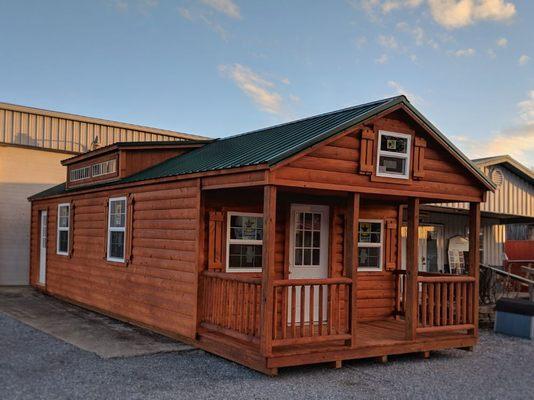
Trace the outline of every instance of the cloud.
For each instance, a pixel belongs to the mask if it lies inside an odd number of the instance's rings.
[[[241,19],[240,9],[239,9],[238,5],[233,2],[235,1],[229,0],[200,0],[205,4],[222,13],[231,18]]]
[[[417,46],[427,45],[433,48],[438,48],[439,46],[435,40],[428,38],[425,32],[421,27],[417,26],[413,27],[409,24],[405,22],[399,22],[396,26],[397,30],[410,34],[414,39]]]
[[[527,99],[520,102],[517,105],[519,109],[519,115],[521,119],[528,125],[534,125],[534,90],[531,90],[528,95]]]
[[[394,90],[394,95],[403,95],[407,97],[411,102],[417,105],[421,105],[425,103],[424,99],[412,92],[406,89],[397,82],[392,80],[388,82],[388,86]]]
[[[497,56],[496,52],[492,49],[491,48],[486,51],[488,52],[486,52],[491,59],[495,59]]]
[[[360,37],[356,38],[355,43],[357,47],[359,49],[363,47],[367,44],[367,37],[365,36],[358,36]]]
[[[451,51],[448,53],[456,57],[468,57],[472,56],[477,52],[472,48],[468,48],[466,49],[460,49],[455,51]]]
[[[423,3],[423,0],[361,0],[360,5],[366,12],[370,14],[374,13],[376,9],[379,9],[381,12],[386,14],[394,10],[405,8],[415,8],[419,6]],[[357,5],[353,0],[348,2],[354,6]]]
[[[190,20],[188,21],[193,21],[194,19],[192,12],[189,9],[181,7],[177,9],[178,10],[181,16],[185,19]]]
[[[212,30],[220,36],[224,41],[228,41],[228,34],[226,30],[219,24],[218,23],[207,16],[203,14],[202,13],[199,17],[200,20]]]
[[[391,49],[396,49],[399,47],[397,42],[394,36],[390,36],[380,35],[377,40],[379,44],[383,47]]]
[[[110,4],[114,7],[117,12],[124,13],[130,11],[132,5],[139,13],[144,14],[148,14],[151,10],[159,5],[159,0],[108,0]]]
[[[285,78],[281,79],[281,82],[287,85],[290,85],[291,82],[290,81],[286,76]]]
[[[212,16],[204,12],[197,10],[183,7],[179,7],[178,11],[181,17],[191,22],[199,21],[205,25],[218,35],[222,40],[227,41],[228,39],[228,33],[225,28],[213,19]]]
[[[534,166],[534,90],[531,90],[528,94],[526,99],[517,103],[519,117],[518,119],[519,123],[512,127],[503,130],[486,138],[482,146],[480,140],[474,140],[464,136],[453,136],[453,139],[459,143],[469,156],[473,158],[508,154],[528,166]]]
[[[518,62],[519,66],[524,66],[530,61],[530,57],[524,54],[519,57]]]
[[[382,54],[379,58],[375,59],[375,62],[382,65],[387,63],[389,59],[388,58],[387,54]]]
[[[506,47],[508,43],[508,40],[505,38],[499,38],[496,42],[496,44],[500,47]]]
[[[511,19],[516,13],[516,9],[514,4],[505,0],[428,0],[431,13],[435,21],[446,28],[451,29],[464,27],[473,24],[478,21],[487,20],[503,21]]]
[[[246,66],[239,64],[231,65],[220,65],[219,70],[222,74],[235,82],[239,89],[247,95],[261,110],[272,114],[283,115],[284,113],[282,96],[274,90],[275,86],[274,83],[266,79]]]

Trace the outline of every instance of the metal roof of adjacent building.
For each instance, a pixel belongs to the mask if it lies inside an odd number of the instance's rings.
[[[483,173],[434,126],[412,106],[405,96],[396,96],[278,125],[212,141],[204,146],[182,155],[172,158],[129,177],[113,182],[113,184],[126,183],[189,174],[264,164],[267,167],[272,166],[352,126],[362,123],[383,112],[400,104],[404,104],[434,133],[437,140],[454,154],[460,158],[472,173],[489,189],[493,189],[494,185]],[[56,195],[60,189],[59,185],[55,190]],[[41,197],[46,191],[35,196]],[[51,191],[45,196],[52,196]]]

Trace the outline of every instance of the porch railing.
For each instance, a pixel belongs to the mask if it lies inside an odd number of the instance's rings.
[[[273,329],[272,346],[314,343],[335,340],[347,340],[351,338],[350,329],[350,312],[351,278],[328,278],[326,279],[303,279],[277,280],[273,282],[274,297],[273,302]]]
[[[418,322],[417,333],[440,331],[470,329],[474,328],[474,298],[475,278],[470,276],[426,274],[417,278],[419,303],[418,312]]]
[[[201,276],[202,301],[201,306],[201,325],[205,328],[223,333],[246,341],[258,342],[260,334],[260,313],[261,279],[215,272],[205,271]]]

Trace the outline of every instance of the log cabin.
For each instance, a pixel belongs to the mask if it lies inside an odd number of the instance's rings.
[[[420,206],[433,203],[468,202],[470,249],[479,248],[480,206],[493,183],[402,95],[217,140],[151,144],[120,143],[62,161],[68,168],[66,182],[29,198],[32,206],[30,280],[33,286],[51,295],[189,343],[196,347],[273,376],[283,367],[329,362],[339,368],[344,360],[375,357],[384,361],[388,355],[419,352],[427,357],[430,351],[454,348],[472,349],[478,338],[478,288],[479,252],[469,252],[467,270],[464,275],[418,272],[418,232]],[[403,219],[407,222],[406,267],[402,269],[400,231]]]

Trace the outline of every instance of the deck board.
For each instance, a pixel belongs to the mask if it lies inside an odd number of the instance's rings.
[[[325,362],[385,356],[390,355],[474,346],[476,338],[465,331],[436,332],[419,334],[414,342],[405,339],[405,324],[404,320],[384,319],[371,321],[357,323],[357,339],[354,347],[349,347],[342,341],[274,347],[272,356],[268,358],[262,358],[258,345],[225,336],[219,333],[207,332],[201,334],[200,347],[210,351],[217,347],[216,354],[264,372],[280,367],[293,366]],[[267,363],[263,366],[263,361]]]

